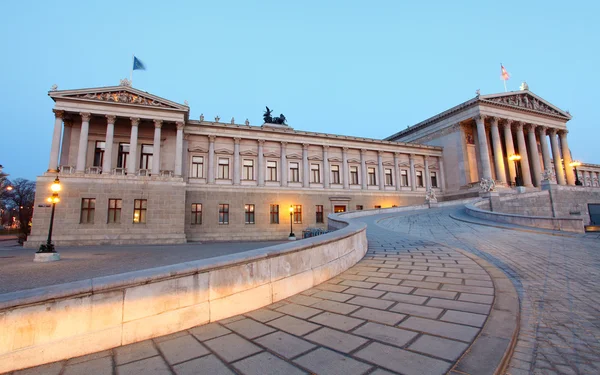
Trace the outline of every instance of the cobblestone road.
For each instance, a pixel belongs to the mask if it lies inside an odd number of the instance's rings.
[[[512,278],[521,300],[521,330],[515,354],[510,364],[509,374],[600,374],[600,240],[591,236],[562,237],[493,228],[457,221],[451,218],[450,214],[461,214],[461,208],[450,208],[403,215],[380,221],[380,225],[398,232],[442,243],[472,252],[504,270]]]

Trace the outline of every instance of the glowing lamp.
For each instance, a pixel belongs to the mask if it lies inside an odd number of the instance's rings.
[[[59,192],[61,189],[60,181],[58,177],[56,177],[56,178],[51,186],[51,190],[54,192]]]
[[[510,162],[511,161],[517,161],[521,160],[521,156],[517,154],[514,154],[509,157]]]

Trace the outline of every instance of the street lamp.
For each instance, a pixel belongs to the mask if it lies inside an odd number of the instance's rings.
[[[514,154],[509,156],[509,160],[514,162],[515,166],[515,174],[516,172],[515,181],[515,185],[518,186],[522,186],[522,184],[519,167],[518,161],[522,160],[521,159],[521,156],[517,154]]]
[[[293,221],[293,212],[294,210],[292,205],[291,204],[289,209],[290,215],[290,230],[289,239],[291,240],[295,240],[295,235],[293,232],[293,227],[292,229]]]
[[[56,253],[54,246],[51,241],[52,235],[53,224],[55,209],[56,204],[60,202],[60,199],[58,193],[61,189],[60,181],[58,177],[56,178],[51,186],[52,196],[46,199],[50,203],[52,203],[52,207],[50,221],[48,236],[46,244],[41,244],[37,253]]]
[[[572,161],[569,165],[574,168],[574,172],[576,177],[575,185],[580,186],[584,185],[582,183],[579,179],[577,170],[577,166],[581,166],[581,162],[577,161]]]

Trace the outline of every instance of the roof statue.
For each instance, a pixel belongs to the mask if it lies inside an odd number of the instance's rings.
[[[132,82],[126,78],[122,79],[121,78],[119,85],[122,86],[130,87],[132,86]]]
[[[204,116],[202,112],[199,118],[200,123],[201,122],[204,121]]]
[[[266,110],[264,114],[263,113],[263,118],[265,123],[269,123],[283,125],[288,125],[284,122],[286,122],[286,117],[282,114],[279,115],[279,117],[272,117],[272,115],[271,115],[273,111],[267,106],[266,105]]]
[[[58,87],[57,84],[53,84],[51,87],[51,91],[57,91]]]
[[[522,91],[529,90],[529,86],[528,85],[524,80],[520,86],[520,90]]]

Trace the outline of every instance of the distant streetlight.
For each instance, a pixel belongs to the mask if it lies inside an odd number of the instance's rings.
[[[514,162],[515,166],[515,174],[516,172],[515,180],[515,185],[518,186],[522,186],[522,180],[520,174],[520,170],[518,162],[519,161],[521,160],[521,156],[517,154],[513,154],[509,156],[509,160]]]
[[[11,186],[7,186],[6,189],[8,191],[12,191],[13,189],[13,187]]]
[[[289,209],[290,215],[290,230],[289,239],[295,239],[295,235],[293,232],[293,226],[292,228],[293,222],[293,214],[294,210],[292,205],[291,204]]]
[[[47,240],[46,244],[41,244],[37,253],[54,253],[56,252],[51,240],[52,238],[53,223],[55,211],[56,204],[60,202],[60,199],[58,193],[61,189],[60,181],[58,177],[56,178],[51,186],[52,193],[51,197],[47,198],[47,202],[52,203],[51,217],[50,220],[49,231]]]
[[[574,160],[569,165],[574,168],[574,172],[576,177],[575,185],[577,186],[581,186],[583,185],[581,181],[579,180],[578,176],[577,167],[581,165],[581,162]]]

